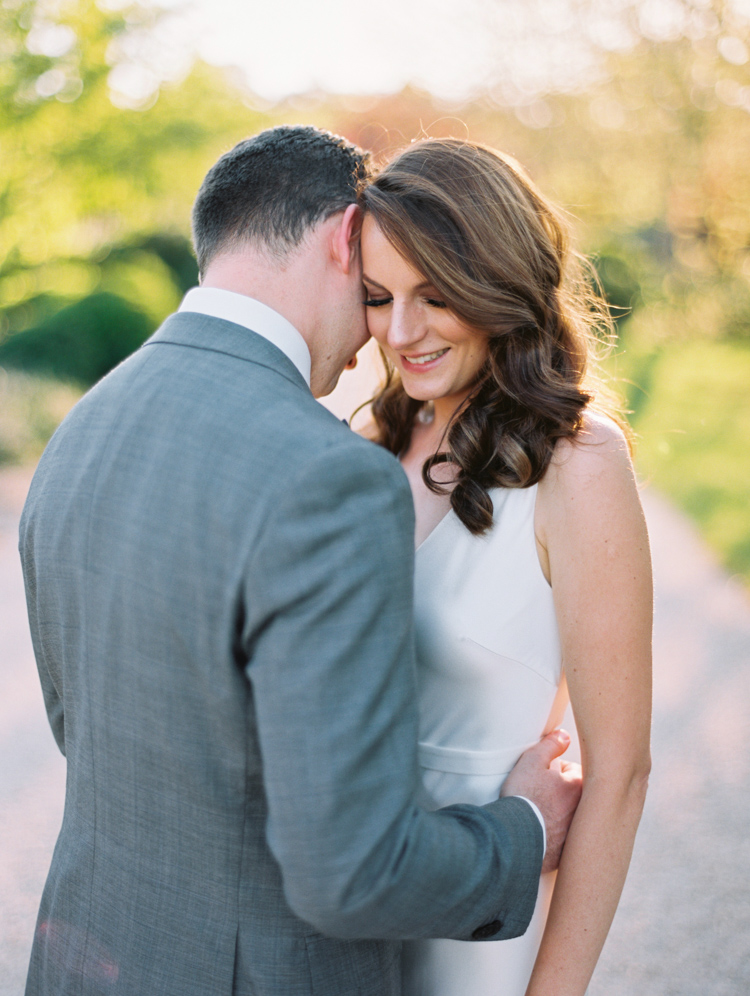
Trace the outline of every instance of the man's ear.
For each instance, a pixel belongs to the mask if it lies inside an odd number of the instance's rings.
[[[340,223],[334,234],[333,245],[333,252],[344,273],[349,274],[354,262],[358,258],[360,236],[363,218],[363,213],[357,204],[351,204],[346,209],[341,217]]]

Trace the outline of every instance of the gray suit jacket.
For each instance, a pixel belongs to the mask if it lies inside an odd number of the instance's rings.
[[[415,807],[417,725],[411,627],[413,516],[406,478],[391,455],[358,437],[315,401],[293,364],[269,342],[232,323],[191,314],[173,315],[148,343],[85,396],[56,433],[40,462],[21,522],[21,549],[33,639],[50,722],[68,766],[65,815],[41,905],[26,992],[30,996],[251,996],[390,996],[399,992],[398,938],[426,936],[508,938],[524,932],[534,906],[542,849],[540,824],[526,803],[512,798],[481,808],[457,805],[433,814]]]

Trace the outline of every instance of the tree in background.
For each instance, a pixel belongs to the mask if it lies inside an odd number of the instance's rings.
[[[84,0],[47,3],[40,0],[5,0],[0,6],[0,67],[0,144],[4,150],[0,203],[0,364],[56,374],[88,386],[136,347],[196,280],[197,272],[188,240],[189,205],[208,166],[233,141],[266,125],[267,117],[251,109],[219,73],[191,63],[162,45],[145,60],[164,14],[134,4],[114,11]]]

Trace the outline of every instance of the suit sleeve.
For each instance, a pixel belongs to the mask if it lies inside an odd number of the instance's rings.
[[[23,571],[26,598],[30,629],[47,716],[55,740],[62,754],[65,755],[65,732],[63,702],[48,667],[40,634],[36,579],[36,569],[34,553],[33,531],[30,527],[29,501],[22,516],[19,533],[19,550]]]
[[[247,570],[245,647],[258,727],[269,810],[268,842],[281,868],[287,900],[295,912],[325,934],[354,938],[450,937],[460,939],[504,939],[524,933],[533,912],[543,851],[541,827],[528,804],[512,797],[481,808],[460,804],[430,814],[416,806],[418,729],[412,628],[413,514],[408,484],[397,462],[384,451],[356,439],[327,451],[299,472],[270,516]]]

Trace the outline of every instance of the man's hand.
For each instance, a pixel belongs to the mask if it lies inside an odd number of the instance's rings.
[[[501,796],[523,796],[532,801],[540,810],[545,821],[547,844],[541,872],[551,871],[557,868],[567,833],[581,795],[582,786],[581,769],[579,764],[561,760],[560,756],[569,747],[570,737],[565,730],[555,730],[523,754],[501,788]]]

